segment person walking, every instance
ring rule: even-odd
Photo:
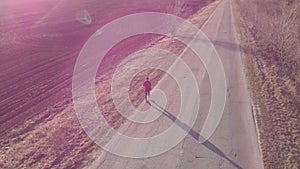
[[[143,83],[145,94],[145,99],[147,103],[148,101],[148,96],[150,98],[151,84],[150,80],[149,82],[149,77],[146,77],[146,81]]]

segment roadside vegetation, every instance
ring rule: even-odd
[[[291,169],[300,169],[300,75],[300,2],[296,0],[287,0],[283,1],[271,0],[267,0],[263,1],[259,0],[233,0],[233,7],[236,23],[237,30],[240,35],[241,47],[243,54],[248,84],[253,103],[253,108],[259,134],[260,147],[262,152],[264,167],[268,169],[286,168]]]

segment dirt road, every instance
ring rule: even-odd
[[[185,50],[180,56],[186,62],[196,75],[197,82],[199,83],[200,95],[200,107],[196,121],[195,126],[189,126],[178,117],[178,101],[181,98],[188,102],[193,102],[197,105],[197,98],[192,95],[181,97],[178,87],[170,77],[166,77],[161,80],[155,88],[165,93],[166,100],[162,99],[163,95],[156,91],[149,104],[143,103],[139,107],[140,109],[151,108],[155,111],[159,112],[161,116],[150,124],[133,124],[129,122],[123,125],[120,130],[127,135],[137,137],[150,137],[160,133],[169,127],[173,124],[180,128],[188,134],[180,143],[170,150],[162,154],[152,157],[139,159],[135,159],[122,157],[108,153],[103,154],[93,163],[88,167],[101,169],[112,168],[124,169],[127,168],[133,169],[176,168],[184,169],[203,168],[241,168],[258,169],[262,168],[262,164],[252,112],[243,71],[241,58],[233,20],[231,8],[229,0],[223,0],[214,13],[202,28],[202,30],[215,46],[224,67],[227,89],[226,102],[222,118],[216,129],[206,142],[201,143],[201,132],[205,126],[205,120],[208,116],[208,112],[212,97],[211,91],[213,84],[210,83],[210,79],[201,62],[196,60],[191,51]],[[110,142],[112,147],[118,147],[120,152],[128,152],[132,151],[138,153],[140,145],[133,143],[120,141],[120,136],[114,136]],[[216,69],[217,64],[215,60],[210,58],[212,52],[203,49],[208,65]],[[178,71],[180,78],[175,80],[191,83],[191,81],[186,81],[187,76],[185,71]],[[176,139],[176,137],[171,137],[164,140],[166,146],[172,143],[169,139]],[[223,79],[215,73],[209,74],[216,77],[215,82]],[[199,43],[209,43],[202,39],[191,39]],[[147,152],[152,151],[153,147],[149,147],[143,150]],[[222,84],[220,81],[218,90],[222,90]],[[188,110],[193,111],[193,106]],[[177,67],[176,62],[172,66]],[[199,48],[206,46],[199,45]],[[167,106],[164,105],[167,99]]]

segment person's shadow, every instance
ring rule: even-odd
[[[163,114],[170,119],[177,125],[184,130],[191,136],[198,141],[203,139],[203,137],[189,126],[178,119],[172,114],[163,108],[153,100],[152,100],[145,102],[155,109]],[[217,154],[224,158],[225,159],[237,168],[239,169],[243,169],[240,166],[230,159],[217,147],[213,144],[207,140],[203,143],[202,143],[205,147]]]

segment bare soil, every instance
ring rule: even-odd
[[[0,114],[0,168],[82,168],[89,165],[95,158],[95,153],[102,150],[86,134],[81,127],[72,105],[71,90],[72,71],[80,49],[89,36],[104,24],[120,16],[140,11],[153,11],[168,12],[186,18],[200,27],[215,9],[217,3],[210,0],[197,1],[158,1],[145,4],[140,1],[134,1],[130,3],[117,1],[104,1],[100,5],[98,0],[83,4],[79,1],[72,1],[73,6],[66,5],[69,1],[63,1],[63,5],[55,7],[59,0],[45,3],[41,1],[31,4],[25,4],[16,1],[0,6],[0,11],[9,11],[0,17],[1,34],[0,43],[4,50],[0,51],[1,60],[0,67],[1,71]],[[116,129],[123,123],[124,119],[115,109],[109,96],[111,77],[118,62],[111,61],[121,59],[134,51],[156,45],[161,48],[170,49],[174,54],[179,54],[185,46],[178,42],[174,43],[172,39],[154,35],[146,35],[139,37],[134,37],[127,39],[118,45],[108,53],[104,62],[105,68],[100,68],[96,79],[97,87],[96,91],[99,105],[104,111],[105,116],[109,124]],[[131,91],[130,95],[138,98],[132,102],[137,105],[143,100],[142,89],[137,81],[143,81],[146,72],[152,76],[154,86],[163,75],[161,71],[150,70],[140,73],[130,87],[140,89]],[[73,20],[72,16],[82,6],[89,11],[94,24],[86,25]],[[99,131],[103,137],[103,142],[108,141],[112,134],[105,131]],[[50,8],[56,10],[51,15],[47,14]],[[40,20],[41,16],[48,15],[46,19]],[[35,23],[37,23],[33,28],[29,27]],[[121,50],[126,47],[126,51]]]

